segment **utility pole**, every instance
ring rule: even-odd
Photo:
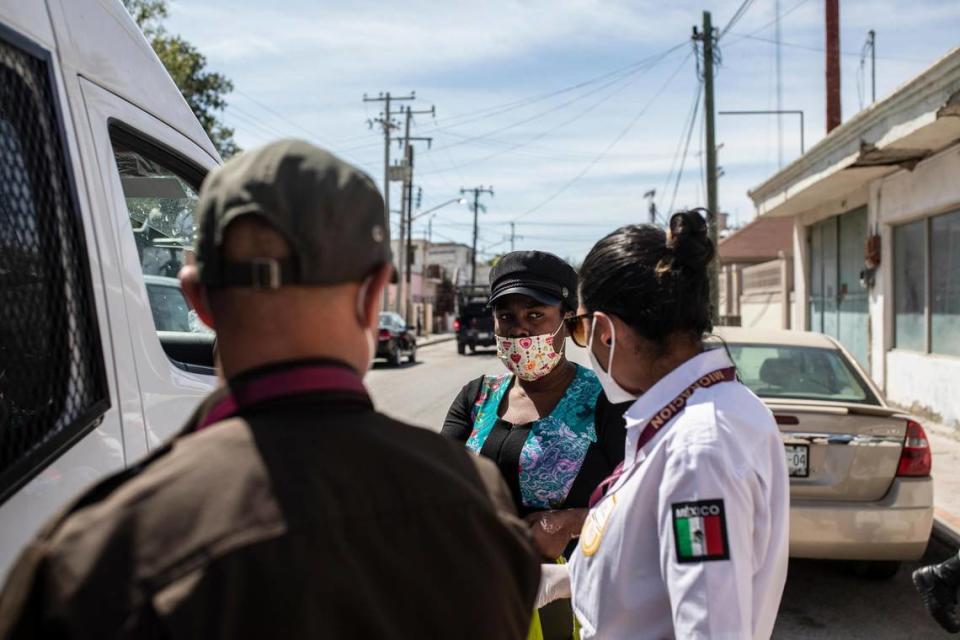
[[[384,102],[384,108],[378,117],[368,121],[368,125],[371,129],[376,124],[382,127],[384,134],[384,187],[383,189],[385,238],[389,248],[391,227],[390,214],[390,154],[391,130],[399,127],[398,123],[393,119],[394,114],[391,110],[392,101],[407,101],[415,99],[415,93],[411,92],[410,96],[392,96],[390,92],[380,92],[377,97],[371,98],[364,94],[363,99],[364,103],[373,102]],[[382,309],[387,309],[387,289],[384,289]],[[401,219],[401,229],[403,228]]]
[[[478,227],[478,214],[480,206],[479,201],[480,194],[486,193],[492,196],[494,195],[493,187],[483,187],[483,185],[469,189],[463,188],[459,189],[461,194],[473,193],[474,198],[473,205],[473,236],[471,256],[471,286],[476,284],[477,249]]]
[[[419,114],[426,114],[435,115],[435,106],[427,110],[414,111],[409,106],[404,109],[405,117],[405,126],[404,137],[398,141],[404,148],[403,192],[401,222],[401,234],[399,247],[402,254],[401,267],[401,281],[403,289],[403,295],[397,295],[397,313],[401,312],[401,300],[403,301],[402,311],[405,321],[410,325],[411,311],[411,283],[412,279],[411,256],[413,251],[412,230],[414,150],[412,143],[416,141],[426,141],[429,146],[432,142],[432,138],[426,137],[414,137],[410,135],[410,130],[413,116]]]
[[[515,240],[516,236],[515,231],[515,222],[510,222],[510,230],[511,228],[510,236],[510,249],[511,253],[515,251]]]
[[[869,44],[871,53],[871,101],[872,103],[876,101],[876,64],[875,59],[876,37],[875,31],[871,29],[868,33]]]
[[[710,12],[704,10],[702,32],[698,33],[694,26],[693,40],[699,40],[703,46],[705,137],[707,197],[707,206],[709,214],[708,229],[709,236],[715,247],[718,242],[718,231],[717,227],[719,215],[717,184],[718,177],[717,162],[717,150],[715,138],[714,75],[714,52],[715,36]],[[715,259],[710,265],[709,271],[710,285],[710,300],[714,322],[718,320],[718,306],[719,300],[717,263]]]

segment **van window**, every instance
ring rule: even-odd
[[[29,45],[16,46],[5,40],[0,30],[0,501],[6,498],[46,466],[67,447],[96,426],[110,404],[84,235],[62,136],[59,108],[50,85],[50,55]]]
[[[213,332],[201,322],[182,294],[177,276],[182,266],[192,260],[192,251],[196,230],[194,215],[198,200],[198,191],[203,172],[149,141],[140,138],[125,128],[112,126],[111,133],[114,155],[122,187],[154,324],[160,342],[169,358],[179,367],[196,371],[195,366],[209,367],[213,365],[212,356]]]

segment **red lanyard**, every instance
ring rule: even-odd
[[[237,414],[241,409],[273,399],[319,391],[343,391],[366,394],[366,390],[360,378],[353,370],[339,366],[327,365],[307,364],[263,374],[246,383],[239,383],[232,386],[229,394],[216,403],[197,426],[198,431]]]
[[[656,434],[685,408],[688,400],[697,389],[705,389],[723,382],[729,382],[736,379],[736,370],[733,366],[708,373],[689,386],[654,414],[648,421],[638,440],[636,450],[638,451],[651,440]],[[624,462],[620,462],[609,477],[600,483],[590,496],[589,507],[591,508],[603,498],[609,488],[617,481],[624,471]]]

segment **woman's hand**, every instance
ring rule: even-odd
[[[525,520],[530,527],[536,547],[543,557],[549,560],[554,560],[562,554],[571,540],[579,535],[587,514],[587,509],[565,509],[537,512],[526,516]]]

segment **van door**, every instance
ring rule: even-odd
[[[85,185],[81,148],[71,115],[76,109],[64,87],[64,79],[53,52],[55,44],[42,3],[14,3],[0,10],[0,267],[0,543],[0,576],[4,575],[13,559],[42,523],[92,482],[125,465],[125,452],[110,332],[109,293],[105,287],[92,210]]]
[[[179,430],[200,401],[215,385],[212,356],[213,333],[199,322],[181,294],[176,278],[179,268],[191,258],[195,227],[193,215],[202,178],[217,162],[193,142],[155,116],[86,79],[81,79],[82,94],[89,118],[93,141],[119,248],[119,260],[137,380],[140,389],[149,447],[155,446]]]

